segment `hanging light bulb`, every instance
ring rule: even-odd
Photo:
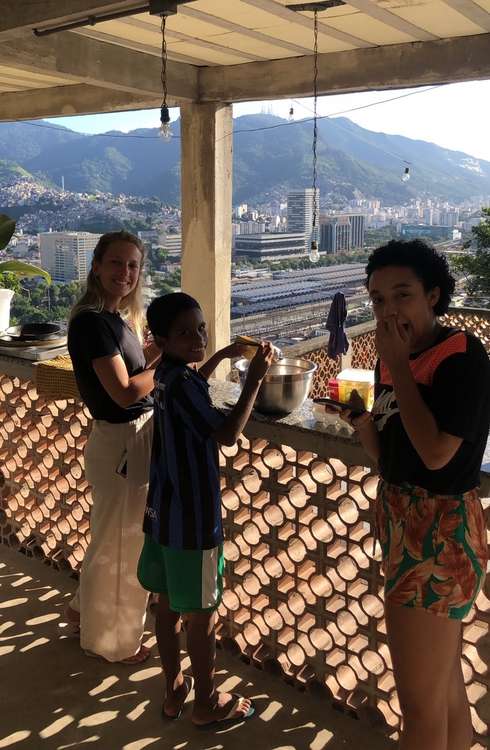
[[[408,182],[410,179],[410,169],[407,165],[404,169],[404,171],[401,177],[401,181],[404,182]]]
[[[317,186],[317,150],[318,130],[317,115],[318,93],[318,12],[315,8],[314,15],[314,40],[313,59],[314,63],[313,78],[313,91],[314,107],[313,130],[312,152],[313,160],[312,165],[313,169],[312,182],[313,195],[312,218],[312,231],[310,248],[309,253],[309,260],[313,263],[317,263],[320,258],[318,247],[317,216],[319,208],[319,196]]]
[[[291,105],[289,109],[289,113],[288,118],[289,121],[292,121],[294,117],[294,107]]]
[[[172,136],[170,125],[170,117],[169,110],[167,105],[162,105],[160,113],[160,126],[159,133],[161,137],[167,140],[171,140]]]
[[[160,112],[160,127],[159,132],[160,136],[166,140],[170,140],[172,137],[172,133],[170,127],[170,115],[167,103],[167,49],[165,33],[166,25],[166,17],[164,14],[161,19],[161,36],[162,40],[161,49],[161,80],[163,97]]]
[[[320,256],[318,248],[318,244],[316,240],[312,240],[311,243],[309,254],[309,260],[313,263],[319,262]]]

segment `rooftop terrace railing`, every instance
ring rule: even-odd
[[[337,376],[342,368],[342,362],[340,357],[333,359],[329,358],[327,353],[328,339],[328,334],[303,341],[284,350],[286,356],[294,356],[303,357],[316,363],[318,368],[315,374],[311,397],[323,397],[328,395],[327,390],[328,380]],[[344,360],[344,366],[365,369],[374,369],[376,359],[374,321],[370,321],[347,329],[347,334],[351,344],[347,366]],[[445,325],[456,327],[472,333],[480,339],[490,356],[490,309],[480,308],[469,308],[451,307],[447,315],[440,320]]]

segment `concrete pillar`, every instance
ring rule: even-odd
[[[181,136],[182,140],[181,173],[182,209],[182,290],[193,296],[200,302],[208,325],[209,338],[208,355],[230,343],[231,258],[232,166],[232,105],[212,102],[203,104],[197,103],[186,104],[181,107]],[[216,372],[216,376],[223,379],[229,370],[229,361],[225,361]]]

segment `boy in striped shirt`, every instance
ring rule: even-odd
[[[250,717],[254,711],[251,701],[241,696],[216,691],[214,682],[216,610],[221,600],[224,563],[218,452],[218,444],[233,445],[247,423],[261,383],[272,361],[273,351],[271,344],[262,344],[250,365],[247,379],[237,404],[226,416],[211,404],[207,380],[221,359],[239,355],[238,345],[231,345],[217,353],[198,370],[194,367],[204,359],[207,345],[206,325],[199,303],[185,293],[172,293],[154,300],[148,308],[148,325],[162,352],[162,360],[155,374],[155,414],[149,490],[144,523],[145,541],[139,564],[138,576],[143,588],[160,594],[156,615],[156,633],[166,684],[166,693],[162,709],[163,716],[172,719],[179,717],[192,684],[191,677],[181,671],[179,637],[183,617],[186,622],[187,646],[195,682],[195,699],[192,721],[196,726],[205,727],[222,722],[239,721]]]

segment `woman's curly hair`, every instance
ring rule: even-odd
[[[367,275],[366,285],[368,288],[370,277],[374,271],[391,266],[407,267],[411,269],[423,285],[426,293],[437,287],[440,291],[440,297],[434,308],[435,315],[440,316],[445,314],[448,310],[455,287],[455,280],[450,271],[446,257],[421,239],[415,239],[409,241],[393,240],[374,250],[370,256],[365,270]]]

